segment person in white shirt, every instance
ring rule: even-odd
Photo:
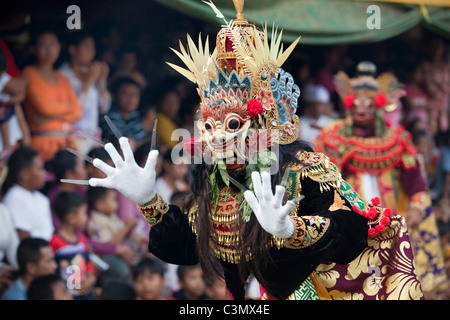
[[[16,231],[12,222],[8,211],[4,205],[0,203],[0,294],[9,287],[14,279],[14,271],[17,271],[19,269],[17,259],[17,250],[19,243],[19,239]]]
[[[324,86],[320,85],[314,85],[310,84],[305,88],[304,97],[305,104],[303,114],[300,118],[300,138],[305,141],[312,142],[321,131],[321,129],[326,127],[331,122],[333,118],[330,114],[332,109],[332,106],[330,102],[330,95]]]
[[[14,151],[8,159],[8,174],[2,187],[3,197],[3,202],[8,210],[20,240],[32,237],[40,238],[49,241],[53,235],[54,229],[51,213],[51,207],[49,199],[42,193],[38,190],[42,189],[45,183],[45,176],[44,163],[38,156],[36,151],[28,147],[22,147]]]
[[[4,257],[10,266],[15,269],[18,269],[17,256],[17,250],[19,243],[19,239],[13,223],[10,216],[8,210],[5,205],[0,203],[0,267],[2,269]]]
[[[93,37],[87,32],[83,30],[78,30],[70,33],[67,43],[67,49],[70,57],[68,61],[62,64],[58,71],[67,77],[78,98],[83,110],[83,116],[78,122],[74,123],[74,129],[81,131],[95,137],[100,138],[101,134],[99,124],[99,116],[108,112],[111,105],[111,96],[107,89],[107,80],[109,72],[109,67],[105,62],[99,61],[94,61],[95,53],[95,42]],[[78,144],[82,152],[87,153],[92,147],[92,142],[85,139],[79,139]]]

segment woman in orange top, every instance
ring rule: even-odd
[[[61,47],[57,34],[49,29],[43,29],[36,32],[32,40],[32,52],[36,57],[36,64],[27,67],[23,70],[23,74],[27,77],[28,81],[26,96],[24,104],[25,112],[31,133],[31,145],[39,154],[43,161],[47,161],[53,158],[57,151],[68,147],[77,149],[74,137],[72,135],[72,123],[80,119],[82,115],[82,109],[78,102],[76,95],[67,79],[61,74],[54,69],[54,65],[59,56]]]

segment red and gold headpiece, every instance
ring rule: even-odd
[[[373,98],[375,105],[380,108],[385,109],[390,105],[394,103],[405,94],[400,85],[397,79],[392,73],[386,72],[381,74],[375,78],[375,76],[377,69],[374,63],[367,61],[361,61],[357,67],[357,76],[353,78],[349,78],[345,72],[341,71],[336,74],[334,78],[334,82],[336,90],[346,108],[352,108],[356,97],[365,96]]]
[[[180,41],[180,51],[173,50],[186,66],[187,69],[168,63],[172,67],[190,80],[198,85],[197,90],[201,100],[200,107],[202,118],[197,124],[206,145],[214,147],[215,140],[229,141],[236,133],[251,129],[275,129],[277,142],[281,144],[288,144],[298,139],[299,129],[299,119],[296,113],[300,90],[298,86],[294,84],[292,76],[280,68],[295,47],[300,37],[284,51],[281,42],[282,32],[278,33],[276,28],[272,29],[270,41],[268,35],[266,25],[263,31],[259,30],[245,19],[243,13],[244,0],[233,0],[237,13],[236,19],[228,21],[212,2],[203,1],[212,8],[218,18],[223,19],[224,23],[216,38],[216,47],[211,54],[207,37],[205,45],[199,35],[198,45],[195,44],[191,37],[187,36],[187,50]]]

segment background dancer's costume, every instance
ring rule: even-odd
[[[335,85],[338,92],[348,110],[362,107],[354,105],[365,103],[359,97],[368,97],[375,103],[378,108],[372,122],[363,128],[355,129],[352,116],[361,116],[362,112],[349,112],[348,118],[344,120],[338,120],[323,130],[322,134],[318,136],[315,142],[318,151],[325,153],[340,169],[345,180],[367,201],[374,197],[379,197],[381,201],[380,205],[389,208],[406,217],[409,227],[417,271],[423,288],[424,292],[430,292],[436,289],[446,281],[446,275],[443,258],[435,216],[432,210],[431,201],[420,163],[416,155],[417,151],[411,140],[411,135],[401,126],[390,126],[382,120],[384,107],[392,103],[403,94],[394,76],[389,73],[384,73],[375,78],[376,66],[369,62],[361,62],[358,66],[358,76],[350,80],[344,72],[339,72],[335,78]],[[408,210],[416,210],[421,213],[421,221],[413,227],[413,221],[408,221]]]
[[[108,178],[88,180],[91,186],[102,186],[116,189],[135,202],[151,226],[149,251],[168,263],[179,264],[201,264],[205,273],[214,271],[212,259],[219,259],[225,271],[225,280],[231,299],[245,299],[244,282],[252,273],[261,285],[262,299],[420,299],[424,296],[414,268],[408,233],[403,217],[360,198],[342,178],[336,166],[323,154],[314,152],[305,144],[298,142],[299,120],[295,113],[300,92],[289,74],[283,71],[280,67],[294,48],[298,40],[285,51],[280,47],[281,35],[274,30],[270,41],[266,30],[260,31],[246,21],[242,13],[243,1],[234,1],[238,13],[236,21],[227,21],[217,36],[217,48],[210,54],[208,42],[196,45],[188,35],[188,49],[180,44],[180,52],[174,50],[189,69],[170,65],[199,86],[201,120],[197,122],[202,140],[192,142],[193,158],[200,155],[203,162],[191,166],[192,197],[186,202],[185,208],[169,205],[154,191],[156,151],[151,151],[144,169],[137,166],[126,138],[119,138],[124,160],[110,142],[105,146],[115,165],[115,169],[95,158],[94,165],[106,173]],[[219,17],[225,19],[212,3],[208,3]],[[368,231],[373,236],[368,242]],[[224,162],[233,159],[231,165]]]

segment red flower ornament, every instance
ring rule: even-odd
[[[383,225],[379,224],[375,227],[375,231],[381,234],[385,231],[385,227]]]
[[[392,216],[392,210],[388,208],[386,208],[385,210],[384,208],[383,214],[384,216],[389,218],[390,217]]]
[[[377,231],[373,228],[369,228],[368,232],[368,236],[370,237],[374,237],[377,233]]]
[[[384,218],[380,219],[380,224],[384,226],[388,226],[390,223],[390,218],[386,217],[382,217]]]
[[[367,218],[371,220],[372,220],[377,216],[378,212],[375,208],[374,209],[373,207],[369,209],[367,213]]]
[[[355,96],[356,95],[353,94],[345,96],[343,100],[344,104],[345,107],[349,109],[350,108],[352,107],[354,102]]]
[[[263,113],[263,107],[262,103],[258,100],[254,99],[252,99],[247,102],[247,113],[249,117],[253,119],[254,118]]]
[[[375,197],[371,199],[371,203],[375,206],[378,206],[381,202],[380,198],[379,197]]]
[[[382,107],[387,103],[387,100],[385,95],[381,93],[378,93],[374,99],[374,101],[375,105],[381,108]]]

